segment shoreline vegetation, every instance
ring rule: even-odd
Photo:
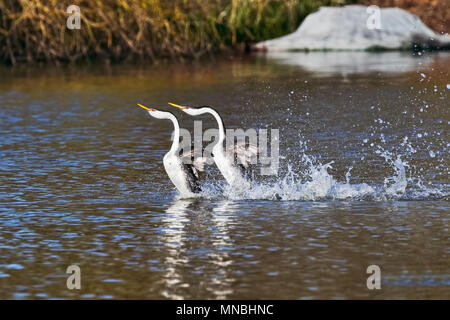
[[[210,53],[215,53],[227,49],[243,51],[252,43],[278,37],[294,31],[307,15],[323,6],[338,6],[359,3],[368,5],[368,1],[348,0],[73,0],[69,2],[54,0],[5,0],[0,2],[0,63],[14,65],[19,63],[62,62],[76,62],[86,60],[102,60],[112,62],[136,60],[154,61],[168,59],[195,59]],[[70,14],[66,13],[67,6],[73,4],[81,8],[81,30],[69,30],[65,25]],[[408,2],[425,2],[429,0],[411,0]],[[380,5],[385,4],[380,0]]]

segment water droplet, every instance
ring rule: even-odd
[[[17,270],[21,270],[25,268],[22,265],[18,264],[7,264],[9,265],[5,265],[3,266],[7,269]]]

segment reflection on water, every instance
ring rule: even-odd
[[[283,64],[299,66],[310,72],[316,72],[320,75],[327,74],[338,74],[343,75],[374,72],[397,73],[416,71],[424,69],[436,59],[439,55],[420,57],[421,53],[414,55],[408,52],[400,52],[396,51],[379,53],[350,51],[341,51],[337,52],[270,52],[263,55],[267,59]],[[441,53],[442,56],[448,56],[448,53]]]
[[[232,286],[234,280],[232,275],[228,271],[228,267],[234,262],[228,253],[234,249],[232,241],[228,235],[228,225],[234,213],[232,204],[225,202],[218,203],[217,207],[212,208],[212,213],[202,214],[202,205],[191,200],[176,200],[166,211],[166,215],[161,219],[165,226],[163,230],[165,243],[167,251],[164,266],[164,289],[161,293],[165,298],[180,299],[188,297],[189,293],[196,284],[190,284],[190,276],[183,273],[188,269],[192,268],[189,272],[200,277],[204,283],[208,284],[205,288],[208,298],[223,299],[233,293]],[[197,257],[201,258],[207,264],[196,267]]]
[[[437,54],[412,57],[402,54],[339,53],[284,54],[277,59],[252,57],[195,64],[145,67],[123,66],[86,68],[4,69],[0,80],[0,276],[0,298],[29,299],[64,298],[222,299],[411,298],[450,298],[449,237],[448,123],[449,55]],[[170,144],[171,124],[150,118],[135,106],[137,102],[164,108],[168,100],[180,103],[215,105],[230,128],[278,128],[280,132],[280,171],[278,177],[266,177],[244,197],[236,197],[225,188],[215,166],[208,167],[205,189],[209,191],[205,198],[180,200],[165,174],[161,161]],[[80,265],[82,272],[82,291],[66,290],[66,267],[72,264]],[[366,267],[372,264],[378,264],[382,271],[382,291],[369,291],[366,286]],[[192,129],[192,119],[177,113],[183,128]],[[203,117],[203,130],[216,126],[212,117]],[[276,192],[284,201],[272,201]]]
[[[185,256],[184,249],[186,238],[184,227],[189,220],[186,218],[186,210],[191,203],[190,201],[185,200],[176,202],[166,210],[166,215],[162,218],[162,222],[166,224],[163,230],[165,244],[167,248],[167,256],[164,258],[166,267],[164,271],[164,278],[166,290],[161,293],[167,298],[178,299],[183,299],[183,296],[168,292],[168,290],[176,292],[176,287],[189,287],[189,283],[182,283],[182,276],[177,269],[180,266],[185,265],[188,261]]]

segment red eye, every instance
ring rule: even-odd
[[[156,111],[153,109],[151,109],[151,111]]]
[[[185,109],[188,109],[188,107],[185,107]]]

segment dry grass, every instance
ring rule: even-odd
[[[126,59],[139,59],[154,60],[164,58],[193,58],[228,47],[239,48],[248,43],[279,36],[295,30],[305,16],[323,5],[337,5],[352,2],[352,0],[102,0],[73,0],[69,3],[77,5],[81,8],[81,30],[68,30],[66,26],[68,2],[56,0],[1,0],[0,5],[0,60],[12,64],[20,62],[53,61],[76,61],[82,59],[101,58],[115,61]]]
[[[398,6],[419,15],[425,23],[437,31],[450,32],[450,6],[447,0],[200,0],[73,0],[69,1],[51,0],[0,0],[0,62],[15,64],[21,62],[55,62],[66,61],[70,62],[89,59],[102,59],[116,61],[131,59],[155,60],[169,58],[194,58],[226,48],[243,48],[246,44],[280,36],[295,30],[305,16],[323,5],[339,5],[351,3],[376,4],[383,6]],[[81,7],[81,30],[67,30],[66,25],[67,15],[66,8],[70,3]]]

